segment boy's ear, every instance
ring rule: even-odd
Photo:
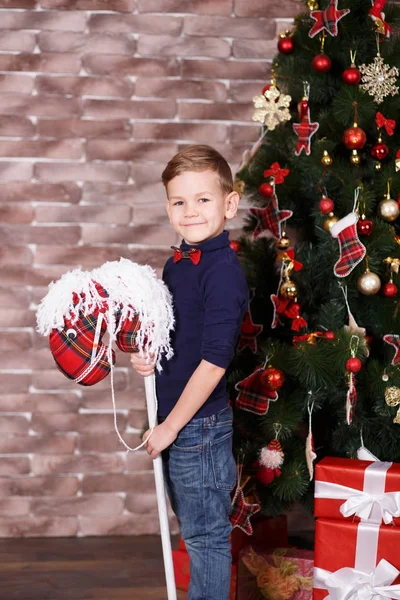
[[[227,219],[231,219],[235,217],[237,213],[239,201],[240,199],[239,194],[235,191],[233,191],[226,197],[225,202],[225,216]]]

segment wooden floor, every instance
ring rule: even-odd
[[[167,600],[160,538],[156,536],[122,537],[0,539],[0,600]],[[177,591],[178,600],[187,600],[187,592]],[[177,546],[177,540],[173,540],[173,547]]]

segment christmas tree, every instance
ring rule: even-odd
[[[395,34],[400,21],[400,6],[381,0],[319,0],[308,0],[292,29],[280,35],[270,81],[254,100],[254,120],[261,122],[261,138],[245,156],[236,177],[236,187],[250,205],[243,236],[232,244],[244,267],[252,295],[228,381],[235,414],[234,448],[241,475],[234,501],[247,505],[242,521],[260,505],[262,514],[277,515],[299,500],[312,507],[314,461],[329,455],[356,457],[361,446],[381,460],[400,461],[400,349],[400,297],[397,280],[400,261],[400,124],[395,123],[400,114],[399,77],[400,37]]]

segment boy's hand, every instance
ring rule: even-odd
[[[150,358],[150,362],[143,356],[137,352],[136,353],[132,353],[130,357],[130,361],[134,370],[139,374],[144,377],[152,375],[154,373],[155,359],[154,354]]]
[[[171,428],[167,421],[165,421],[154,428],[153,432],[149,440],[145,446],[148,453],[152,459],[156,458],[161,452],[173,443],[177,436],[178,432]],[[151,430],[147,430],[142,437],[143,442],[149,435]]]

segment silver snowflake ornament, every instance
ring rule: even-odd
[[[251,120],[258,121],[265,125],[268,130],[273,130],[280,123],[291,119],[291,115],[289,109],[290,103],[292,99],[290,95],[283,94],[278,90],[276,86],[272,86],[262,95],[256,95],[253,99],[255,110]]]
[[[399,71],[397,67],[390,67],[389,65],[385,64],[383,58],[379,55],[377,55],[372,63],[368,65],[364,64],[358,67],[362,75],[362,82],[360,88],[369,93],[377,104],[382,103],[385,97],[389,95],[395,96],[399,92],[399,88],[395,85],[396,79],[399,75]]]

